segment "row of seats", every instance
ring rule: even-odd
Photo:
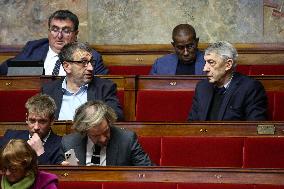
[[[196,83],[205,77],[199,76],[160,76],[156,77],[152,76],[101,76],[110,79],[116,83],[118,87],[118,92],[117,94],[124,111],[125,121],[187,121],[188,112],[190,111]],[[42,83],[52,79],[51,77],[0,77],[0,99],[1,103],[0,112],[0,121],[25,121],[25,111],[24,104],[28,98],[40,91],[40,87]],[[284,76],[260,76],[255,78],[262,82],[266,90],[268,97],[268,120],[280,121],[284,119],[283,113],[284,95]]]
[[[201,167],[223,167],[246,168],[284,168],[284,153],[282,149],[284,149],[284,137],[211,137],[175,136],[142,136],[138,138],[143,148],[157,165],[166,166],[178,166]]]
[[[117,123],[118,127],[126,128],[135,131],[138,135],[140,143],[145,151],[147,152],[155,164],[163,166],[178,166],[201,167],[219,167],[248,168],[284,168],[284,141],[283,122],[278,123],[268,122],[264,123],[260,122],[243,124],[244,123],[212,123],[210,128],[210,122],[198,125],[192,124],[163,125],[161,122],[160,125],[148,123],[143,124],[134,122],[126,123]],[[55,124],[53,128],[54,132],[63,135],[72,132],[71,128],[72,122],[64,122],[66,123]],[[0,133],[3,135],[6,129],[25,129],[25,122],[17,123],[1,122]],[[270,125],[270,129],[275,127],[275,135],[265,136],[258,134],[257,129],[262,125],[266,127]]]
[[[284,75],[284,65],[238,65],[237,67],[237,71],[246,75]],[[146,65],[128,66],[125,65],[121,66],[108,66],[110,76],[111,75],[147,75],[149,74],[151,69],[151,65]]]

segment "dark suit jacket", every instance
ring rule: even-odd
[[[152,163],[148,155],[144,152],[142,148],[138,142],[136,134],[134,132],[121,128],[114,127],[110,126],[110,138],[109,142],[107,146],[106,155],[106,165],[109,166],[151,166]],[[65,152],[71,149],[74,149],[75,153],[80,165],[86,165],[86,156],[87,136],[82,135],[79,133],[71,133],[73,134],[65,135],[62,139],[62,143],[63,151]]]
[[[178,63],[178,56],[175,54],[169,54],[167,55],[166,55],[157,59],[152,66],[150,73],[150,75],[176,75],[176,71]],[[202,53],[199,51],[197,51],[197,55],[195,63],[195,75],[203,75],[203,68],[205,64],[204,58]]]
[[[118,99],[116,95],[117,90],[116,88],[116,84],[114,83],[110,80],[105,79],[94,76],[94,78],[89,85],[87,91],[87,100],[100,100],[104,102],[112,108],[113,108],[117,115],[119,121],[123,121],[123,112],[120,104]],[[64,77],[59,80],[56,80],[49,83],[44,84],[42,87],[42,93],[50,95],[55,101],[57,106],[57,108],[55,114],[55,119],[58,119],[63,97],[62,84]]]
[[[267,97],[264,88],[260,82],[242,74],[238,73],[234,73],[233,77],[229,86],[226,90],[226,92],[219,111],[218,120],[236,121],[239,120],[246,120],[250,121],[265,120],[267,119]],[[202,121],[207,120],[208,113],[211,103],[213,95],[214,86],[206,80],[201,80],[197,85],[195,91],[195,95],[193,99],[192,109],[189,115],[188,120],[195,121]]]
[[[63,138],[55,134],[54,134],[52,130],[47,140],[44,145],[44,149],[45,151],[42,155],[38,157],[39,164],[47,164],[45,165],[52,164],[59,164],[63,161],[65,160],[64,154],[61,147],[61,139]],[[0,143],[1,147],[7,143],[10,139],[22,139],[27,141],[29,138],[29,131],[27,130],[7,130],[2,138],[1,137]]]
[[[26,61],[30,60],[39,61],[43,61],[46,59],[47,53],[49,49],[49,42],[47,38],[43,38],[43,39],[36,40],[27,42],[23,49],[21,53],[20,53],[14,58],[8,60],[4,62],[0,65],[0,75],[6,75],[7,73],[8,68],[7,64],[8,64],[10,60],[21,60]],[[108,72],[107,68],[103,65],[103,63],[102,58],[100,54],[94,50],[92,54],[95,62],[94,73],[96,75],[103,74],[107,74]]]

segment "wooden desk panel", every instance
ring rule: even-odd
[[[174,52],[173,47],[169,44],[135,44],[131,45],[91,45],[91,47],[95,49],[102,54],[103,59],[106,66],[117,65],[128,65],[126,66],[135,65],[151,65],[154,63],[155,59],[162,56]],[[284,56],[284,43],[239,43],[234,45],[239,53],[238,64],[243,65],[268,64],[268,65],[279,64],[283,64]],[[23,46],[21,45],[14,46],[12,45],[2,45],[0,48],[0,62],[14,56],[20,52]],[[200,43],[199,48],[202,52],[208,45],[208,43]]]
[[[63,167],[61,166],[40,166],[40,170],[48,171],[59,176],[59,182],[66,181],[78,181],[85,182],[83,181],[102,182],[143,182],[176,183],[216,183],[239,184],[261,184],[284,185],[284,170],[280,169],[200,169],[195,169],[183,167],[106,167],[78,166],[74,167],[68,166]]]
[[[284,122],[268,122],[270,121],[262,122],[211,122],[206,122],[179,123],[148,122],[119,122],[115,123],[115,126],[131,130],[137,133],[138,136],[190,136],[230,136],[234,137],[247,136],[254,136],[277,137],[284,137]],[[72,121],[56,121],[52,127],[54,132],[62,136],[69,133],[73,132],[72,128]],[[0,122],[0,136],[3,136],[6,130],[9,129],[22,130],[26,129],[26,122]],[[270,125],[275,127],[275,134],[269,135],[258,134],[257,129],[258,126],[262,126],[265,125]]]

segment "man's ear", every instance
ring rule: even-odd
[[[75,30],[75,42],[77,42],[77,39],[79,31],[78,29],[76,32]]]
[[[62,63],[62,66],[64,70],[66,73],[70,73],[71,68],[71,64],[65,61]]]
[[[226,71],[232,69],[233,65],[233,59],[230,58],[226,60],[226,66],[225,64],[226,68],[225,69]]]
[[[197,38],[195,39],[196,43],[196,48],[198,48],[199,38]]]
[[[50,118],[50,120],[51,126],[52,126],[55,120],[55,117],[54,116]]]

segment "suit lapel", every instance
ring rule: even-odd
[[[59,117],[59,113],[60,111],[63,98],[63,94],[62,83],[64,79],[63,77],[62,80],[61,78],[59,82],[58,80],[56,87],[55,85],[56,89],[54,91],[55,94],[53,96],[54,99],[57,107],[59,107],[56,110],[55,114],[55,118],[58,119]]]
[[[226,92],[222,103],[220,107],[218,116],[218,120],[223,120],[226,109],[229,102],[234,93],[238,87],[239,86],[240,78],[238,74],[234,74],[234,75],[229,86],[226,90]]]
[[[95,91],[96,86],[95,84],[96,80],[96,76],[94,76],[93,80],[89,83],[87,91],[87,99],[88,101],[96,99],[98,99],[97,97],[97,93],[95,92],[96,90]]]
[[[208,82],[208,87],[206,89],[204,93],[204,97],[202,102],[205,103],[200,107],[204,107],[204,111],[201,115],[200,118],[201,116],[201,120],[206,120],[207,118],[208,113],[211,103],[213,96],[213,85],[209,83]]]
[[[114,135],[113,129],[114,128],[110,127],[111,129],[111,133],[110,140],[107,146],[106,155],[106,165],[110,165],[113,166],[117,165],[117,160],[119,148],[119,141],[116,141],[116,137]]]
[[[87,137],[86,135],[83,139],[82,137],[80,141],[78,141],[79,145],[74,149],[78,160],[79,160],[79,164],[82,165],[86,165],[86,151],[87,141]]]

